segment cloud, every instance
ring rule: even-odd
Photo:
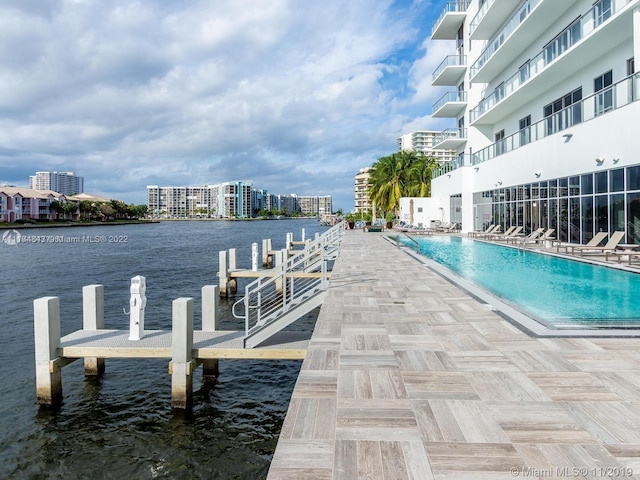
[[[112,195],[137,204],[146,201],[146,184],[189,185],[246,179],[274,193],[334,195],[334,205],[348,210],[353,206],[352,181],[358,169],[395,150],[395,138],[408,126],[426,129],[433,91],[429,85],[433,63],[444,58],[442,47],[425,43],[425,24],[432,25],[434,7],[427,1],[328,0],[324,2],[225,0],[196,0],[188,2],[159,2],[155,0],[51,0],[46,2],[13,0],[0,7],[0,182],[24,184],[36,170],[73,171],[85,177],[85,189],[93,193]]]

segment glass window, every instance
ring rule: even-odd
[[[590,196],[581,198],[582,226],[582,239],[580,243],[585,243],[593,238],[593,197]]]
[[[627,233],[628,231],[627,239],[627,243],[640,244],[640,192],[627,193]]]
[[[572,197],[570,200],[569,224],[568,241],[572,243],[580,243],[580,222],[581,218],[580,213],[580,198],[576,197]]]
[[[621,169],[611,170],[609,176],[609,183],[610,181],[609,190],[611,192],[620,192],[624,190],[624,169],[620,168]]]
[[[540,182],[540,198],[547,198],[548,186],[548,182]]]
[[[627,167],[627,190],[640,190],[640,166]]]
[[[591,174],[581,175],[581,194],[592,194],[593,192],[593,175]]]
[[[548,182],[549,188],[549,198],[553,198],[558,196],[557,191],[557,180],[551,180]]]
[[[566,178],[560,178],[562,179],[558,179],[558,196],[561,197],[567,197],[568,195],[568,179]]]
[[[625,231],[625,223],[624,200],[624,194],[616,194],[610,196],[610,225],[609,232],[621,231]]]
[[[580,177],[578,176],[574,176],[569,179],[569,194],[570,196],[579,195],[580,193]]]
[[[607,195],[600,195],[595,197],[595,210],[596,220],[595,225],[596,231],[601,232],[608,232],[609,224],[608,220],[609,216],[608,211],[609,204]]]
[[[608,184],[607,183],[607,173],[606,171],[604,172],[599,172],[595,173],[595,193],[606,193],[607,191]]]

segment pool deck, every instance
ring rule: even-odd
[[[593,478],[640,479],[640,338],[555,338],[530,336],[466,291],[459,288],[378,233],[347,232],[294,390],[267,479],[444,479]]]

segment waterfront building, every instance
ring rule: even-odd
[[[27,188],[17,187],[0,186],[0,222],[12,222],[24,220],[56,220],[58,213],[51,208],[51,203],[55,201],[63,203],[68,203],[67,197],[61,193],[49,190],[39,190]],[[71,217],[75,218],[76,214]]]
[[[355,196],[354,209],[354,213],[371,213],[372,209],[368,191],[371,167],[366,167],[359,170],[358,174],[355,175],[354,182],[354,192]]]
[[[436,138],[441,133],[438,131],[418,131],[403,135],[397,139],[397,143],[398,151],[410,151],[421,152],[427,156],[434,158],[441,163],[446,163],[455,159],[457,151],[449,149],[440,149],[434,148]]]
[[[58,192],[64,195],[72,195],[84,192],[84,178],[76,175],[72,172],[49,172],[41,171],[29,177],[30,188],[37,190],[49,190]]]
[[[319,216],[331,213],[332,205],[331,196],[321,196],[273,195],[264,190],[254,189],[252,182],[238,181],[209,185],[189,187],[185,186],[167,186],[147,185],[147,201],[148,211],[155,216],[175,218],[209,217],[214,218],[253,218],[262,210],[283,210],[289,213],[300,212],[310,215]]]
[[[461,0],[447,3],[432,29],[431,40],[451,40],[456,46],[433,73],[432,84],[452,87],[432,108],[432,116],[451,118],[453,126],[437,135],[435,148],[456,149],[456,159],[436,170],[431,194],[442,198],[448,221],[461,223],[463,231],[480,230],[488,224],[523,225],[527,231],[540,227],[555,228],[559,240],[585,243],[598,231],[626,231],[626,243],[640,243],[640,145],[636,140],[636,122],[640,112],[638,76],[635,72],[635,54],[640,51],[640,0],[528,0],[516,2],[496,0]]]

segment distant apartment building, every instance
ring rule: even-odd
[[[53,220],[57,218],[57,213],[51,209],[51,203],[55,201],[63,203],[67,202],[66,196],[54,191],[48,190],[39,190],[27,188],[0,186],[0,222],[12,222],[24,220]]]
[[[36,190],[49,190],[60,193],[64,195],[72,195],[84,192],[84,178],[76,175],[72,172],[47,172],[41,171],[32,176],[29,177],[30,188]]]
[[[298,196],[298,206],[301,213],[308,216],[322,216],[332,214],[332,196]]]
[[[176,218],[186,218],[199,216],[217,218],[253,218],[262,210],[283,210],[288,213],[302,212],[309,215],[323,215],[331,212],[331,197],[299,197],[295,195],[273,195],[264,190],[254,189],[251,182],[238,181],[202,186],[168,186],[162,187],[154,185],[147,186],[147,204],[149,211],[153,215]]]
[[[369,213],[372,209],[368,191],[371,167],[366,167],[359,170],[354,179],[355,209],[354,208],[355,213]]]
[[[411,151],[422,152],[427,156],[435,158],[441,163],[449,162],[455,159],[457,154],[455,150],[448,150],[434,147],[436,139],[441,132],[429,131],[417,131],[415,132],[403,135],[397,139],[397,143],[398,151]]]

